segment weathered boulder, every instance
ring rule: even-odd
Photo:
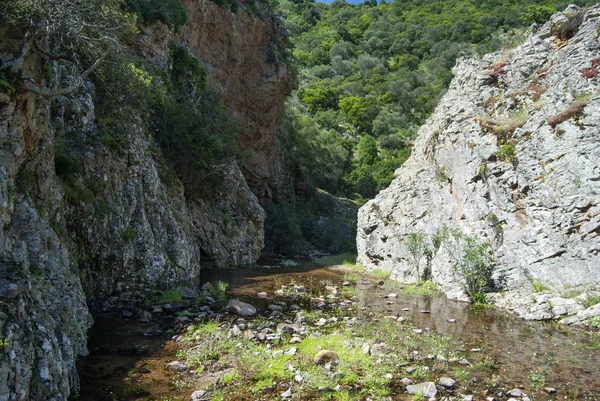
[[[557,299],[569,289],[584,292],[600,285],[600,176],[598,130],[600,126],[600,84],[596,71],[600,50],[596,37],[600,21],[600,7],[596,6],[586,11],[579,29],[571,39],[562,40],[552,35],[559,20],[570,16],[556,17],[535,32],[516,49],[482,57],[460,59],[454,69],[455,78],[433,114],[421,128],[410,159],[396,172],[392,184],[360,209],[357,239],[358,261],[369,269],[383,269],[391,272],[393,278],[406,282],[416,282],[417,275],[405,242],[408,234],[423,231],[432,254],[421,259],[420,271],[430,270],[430,276],[451,298],[466,299],[463,282],[454,269],[454,260],[447,247],[434,247],[433,236],[445,223],[490,243],[495,261],[493,277],[495,288],[504,290],[491,297],[498,306],[512,309],[526,318],[560,318],[581,312],[585,305]],[[554,301],[540,306],[533,299],[534,290],[553,293]]]
[[[314,359],[314,363],[318,365],[323,365],[330,362],[334,362],[339,360],[339,358],[337,354],[333,351],[329,350],[321,350],[316,354]]]
[[[253,306],[247,303],[237,300],[232,300],[228,303],[227,308],[228,312],[242,316],[248,316],[248,317],[256,315],[257,309]]]

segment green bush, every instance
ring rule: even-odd
[[[125,0],[126,5],[134,12],[142,17],[147,23],[153,23],[160,20],[171,28],[177,31],[179,28],[187,23],[187,13],[179,0]]]
[[[454,268],[463,281],[463,286],[465,291],[473,303],[478,302],[482,302],[486,297],[482,294],[490,290],[493,286],[492,276],[493,272],[493,258],[491,252],[491,247],[489,243],[481,240],[478,236],[465,234],[458,228],[445,225],[437,232],[438,238],[442,238],[442,245],[453,261]]]

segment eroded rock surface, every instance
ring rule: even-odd
[[[560,318],[575,314],[583,319],[571,318],[566,322],[579,324],[592,314],[583,312],[590,304],[572,296],[598,290],[600,278],[600,168],[598,162],[600,155],[600,105],[598,67],[600,52],[598,37],[600,8],[596,6],[586,11],[578,31],[570,39],[562,40],[557,37],[562,21],[577,15],[578,10],[570,9],[568,14],[554,16],[548,24],[537,28],[524,44],[511,51],[474,58],[460,59],[454,70],[455,78],[433,115],[420,130],[411,158],[397,171],[392,185],[360,209],[357,239],[358,261],[368,268],[391,271],[394,278],[413,283],[417,278],[404,240],[410,233],[422,231],[431,236],[446,223],[491,243],[496,263],[494,278],[499,292],[493,297],[496,304],[508,308],[529,319]],[[465,299],[463,286],[446,251],[441,246],[428,261],[425,256],[421,262],[421,272],[429,262],[432,278],[453,298]],[[547,293],[548,297],[540,299],[537,295]]]

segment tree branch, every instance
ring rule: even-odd
[[[28,91],[45,98],[52,98],[52,97],[68,95],[78,89],[85,81],[90,74],[94,72],[106,57],[110,50],[106,50],[92,65],[85,71],[79,76],[75,78],[75,82],[67,88],[53,90],[45,88],[40,88],[30,83],[26,82],[23,85]]]

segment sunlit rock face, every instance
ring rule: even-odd
[[[600,8],[596,6],[582,13],[573,7],[543,26],[533,28],[533,34],[521,45],[514,49],[477,58],[465,58],[458,61],[450,87],[433,114],[421,128],[410,159],[396,171],[393,184],[360,209],[357,238],[358,260],[368,268],[390,270],[395,279],[416,282],[416,272],[406,245],[407,235],[421,231],[428,234],[427,241],[446,223],[490,243],[495,261],[494,279],[497,292],[489,297],[498,305],[515,310],[518,314],[531,319],[562,318],[573,315],[566,323],[580,323],[593,315],[589,299],[598,294],[600,279],[600,104],[598,71],[600,52],[598,37]],[[465,299],[464,286],[445,247],[433,248],[433,255],[422,258],[420,269],[431,268],[431,278],[453,298]],[[565,29],[567,25],[577,26],[576,30]]]

